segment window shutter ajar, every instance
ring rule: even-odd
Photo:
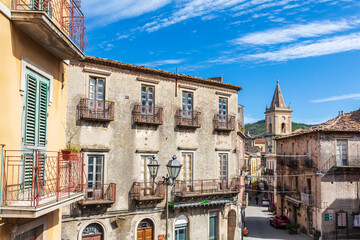
[[[48,95],[48,85],[40,80],[39,85],[39,105],[38,124],[38,146],[42,146],[42,147],[46,146],[46,140],[47,120],[47,115]]]
[[[25,118],[25,136],[24,142],[25,140],[25,145],[31,146],[35,146],[36,136],[35,137],[36,125],[36,111],[37,105],[36,101],[37,89],[37,83],[36,79],[29,75],[27,75],[27,87],[26,104],[25,109],[26,113]]]

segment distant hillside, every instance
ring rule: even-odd
[[[246,131],[246,134],[249,129],[250,133],[253,137],[260,138],[264,138],[265,136],[266,131],[265,120],[261,120],[259,121],[254,123],[248,124],[245,125],[245,133]],[[312,125],[305,124],[292,122],[292,131],[294,131],[300,128],[303,129],[305,129],[311,127]]]

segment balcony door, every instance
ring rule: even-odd
[[[103,194],[104,188],[103,183],[104,185],[104,155],[89,155],[88,158],[88,186],[87,191],[86,198],[94,200],[99,199],[101,199]]]
[[[186,152],[188,153],[182,153],[182,157],[183,167],[181,173],[182,171],[183,177],[184,182],[185,180],[186,186],[186,191],[191,191],[193,182],[193,153]]]
[[[226,121],[227,123],[228,109],[228,100],[229,99],[220,97],[219,100],[219,121],[221,125],[225,125],[222,127],[225,127]]]
[[[346,166],[348,165],[348,161],[347,152],[348,154],[347,140],[337,140],[336,155],[336,165],[339,166]]]
[[[103,79],[91,77],[89,83],[89,114],[97,118],[98,116],[100,117],[104,115],[105,95],[105,80]]]
[[[141,90],[141,106],[142,104],[141,110],[142,116],[150,116],[154,115],[154,100],[155,88],[152,86],[150,86],[142,85]]]
[[[228,154],[226,153],[219,153],[219,157],[220,173],[220,179],[225,180],[228,178]]]
[[[191,121],[191,120],[193,117],[193,93],[189,92],[183,92],[182,95],[182,117],[185,118],[185,121]],[[186,120],[187,119],[189,120]]]

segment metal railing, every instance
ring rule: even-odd
[[[27,0],[12,0],[12,10],[25,11],[39,11],[43,12],[57,24],[60,28],[83,52],[87,45],[86,41],[85,30],[85,19],[84,15],[80,9],[80,6],[77,5],[78,1],[70,0],[35,0],[31,1]]]
[[[277,156],[277,161],[280,165],[284,165],[285,163],[286,157],[284,156]]]
[[[94,203],[98,204],[103,203],[112,203],[116,201],[116,185],[115,183],[111,183],[109,184],[105,184],[96,186],[94,185],[89,185],[85,187],[85,196],[83,200],[82,199],[82,204],[89,204]]]
[[[297,157],[289,157],[284,161],[286,161],[286,165],[289,167],[296,168],[298,165]]]
[[[314,202],[314,198],[312,194],[309,194],[302,192],[301,191],[300,196],[301,202],[307,205],[312,206],[313,206]]]
[[[4,168],[3,197],[2,206],[11,206],[15,207],[19,206],[34,207],[58,201],[59,199],[68,198],[74,194],[83,192],[83,183],[84,177],[83,158],[83,154],[77,154],[70,158],[64,158],[61,152],[41,151],[26,151],[6,150],[4,154],[3,170]]]
[[[265,174],[268,175],[274,175],[274,169],[270,169],[266,168],[265,170]]]
[[[155,183],[151,182],[134,182],[131,197],[132,195],[132,199],[140,201],[149,200],[163,200],[165,197],[165,193],[166,189],[165,188],[165,184],[157,185]]]
[[[163,124],[163,108],[158,107],[135,105],[133,111],[133,115],[134,121],[135,123],[150,124],[160,125]]]
[[[224,131],[231,131],[235,130],[235,116],[222,116],[218,114],[215,114],[214,117],[213,121],[214,123],[214,128],[215,130]]]
[[[239,184],[239,179],[234,178],[232,179],[220,179],[198,180],[190,181],[180,180],[176,181],[175,190],[175,195],[183,197],[192,196],[222,194],[238,193],[240,191]]]
[[[82,98],[79,103],[77,108],[78,108],[79,115],[80,119],[92,120],[113,121],[114,119],[114,102],[110,101],[94,100],[86,98]]]
[[[313,166],[313,162],[311,156],[309,155],[304,156],[300,157],[300,161],[302,166],[312,167]]]
[[[360,156],[355,155],[350,155],[345,159],[338,160],[337,161],[336,156],[332,155],[321,167],[321,171],[323,172],[327,172],[328,171],[334,167],[339,167],[337,168],[346,167],[360,167]]]
[[[177,126],[196,127],[201,127],[200,118],[201,112],[195,111],[190,111],[178,109],[176,112],[175,118],[176,120],[176,124]]]

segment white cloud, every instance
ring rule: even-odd
[[[273,51],[255,54],[251,54],[243,57],[243,59],[253,61],[284,61],[292,59],[311,57],[331,54],[343,52],[360,49],[360,33],[354,33],[348,35],[332,37],[323,39],[316,42],[295,44],[295,45],[285,47],[277,51]]]
[[[139,63],[135,65],[150,67],[155,67],[165,65],[172,65],[181,63],[185,61],[185,59],[168,59],[164,60],[160,60],[149,62],[143,63]]]
[[[344,100],[349,99],[360,100],[360,93],[357,93],[353,94],[346,94],[344,95],[334,96],[322,99],[312,100],[309,102],[315,103],[319,103],[333,101]]]
[[[86,16],[91,20],[93,24],[101,25],[105,25],[123,19],[139,16],[146,13],[151,12],[160,8],[170,3],[172,0],[120,0],[122,1],[114,0],[99,1],[97,0],[87,0],[82,2],[82,7]]]
[[[184,5],[183,5],[170,16],[165,18],[155,20],[144,25],[142,29],[148,32],[153,32],[158,30],[183,21],[196,17],[200,17],[218,11],[226,9],[235,5],[239,3],[245,2],[245,0],[192,0],[190,1],[186,1]]]
[[[243,44],[266,45],[282,43],[290,42],[298,40],[300,38],[304,38],[317,37],[323,35],[330,34],[343,31],[357,27],[360,23],[360,20],[341,20],[339,21],[329,21],[317,22],[306,24],[300,24],[287,26],[284,28],[279,28],[271,29],[260,32],[251,33],[240,38],[235,39],[233,43],[239,44]]]
[[[257,122],[259,119],[254,118],[249,115],[245,115],[244,118],[244,122],[245,124]]]

